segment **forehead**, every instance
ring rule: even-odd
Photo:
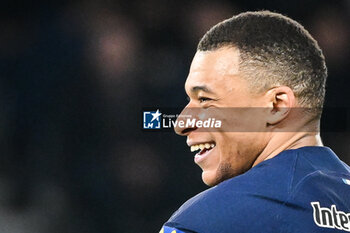
[[[196,86],[210,85],[218,88],[223,87],[227,87],[233,80],[232,76],[238,76],[239,72],[239,53],[238,49],[231,47],[226,47],[211,51],[197,51],[193,59],[188,77],[186,81],[185,87],[188,92],[192,88]]]

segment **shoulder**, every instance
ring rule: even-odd
[[[349,166],[342,162],[332,150],[326,147],[306,147],[299,151],[298,161],[296,162],[294,175],[293,182],[291,183],[294,194],[301,190],[309,190],[315,193],[320,194],[316,191],[324,190],[322,191],[327,191],[326,187],[330,187],[334,188],[341,184],[340,188],[345,186],[342,185],[344,184],[342,179],[348,179],[350,175],[350,170]]]
[[[226,181],[197,195],[186,202],[175,212],[165,225],[178,228],[187,229],[202,233],[209,232],[232,232],[232,228],[237,232],[259,232],[259,227],[263,224],[267,224],[266,227],[272,229],[266,232],[276,232],[275,230],[278,226],[267,223],[274,222],[281,222],[280,215],[278,210],[280,205],[286,200],[291,180],[292,166],[283,164],[265,163],[255,167],[244,174]]]
[[[323,147],[315,148],[306,148],[300,157],[298,162],[296,165],[297,168],[295,172],[294,179],[292,183],[292,191],[288,199],[303,202],[311,202],[317,200],[322,200],[327,203],[334,204],[347,203],[346,205],[350,207],[350,197],[348,194],[350,190],[350,168],[335,155],[333,151],[328,148]]]
[[[341,213],[350,213],[350,168],[344,163],[328,148],[321,148],[305,148],[299,156],[294,177],[294,181],[291,184],[291,192],[287,200],[285,205],[290,207],[293,211],[288,212],[289,217],[294,219],[294,222],[290,221],[285,224],[285,230],[296,229],[303,229],[309,232],[322,232],[329,228],[335,228],[337,223],[336,217],[329,222],[330,226],[324,226],[316,221],[315,216],[320,213],[314,207],[316,202],[319,210],[325,210],[333,208],[338,215],[337,210]]]
[[[312,216],[312,207],[309,203],[316,198],[328,200],[332,199],[332,190],[324,192],[326,188],[324,181],[331,187],[338,186],[344,188],[339,181],[339,174],[349,174],[348,167],[341,162],[329,149],[312,147],[286,151],[272,159],[263,162],[241,175],[226,181],[197,195],[186,202],[175,212],[165,225],[202,233],[209,232],[232,232],[233,228],[237,232],[260,232],[262,225],[265,229],[264,232],[281,232],[287,227],[291,229],[302,229],[306,226],[314,227]],[[299,226],[290,226],[291,218],[300,219]]]

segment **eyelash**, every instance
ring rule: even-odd
[[[199,97],[198,100],[200,103],[207,102],[205,101],[209,101],[212,99],[205,97]]]
[[[212,99],[205,97],[199,97],[198,100],[200,103],[204,103],[203,102],[212,100]],[[187,96],[186,98],[189,103],[190,99],[189,96],[188,98]]]

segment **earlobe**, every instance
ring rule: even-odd
[[[271,108],[268,113],[269,115],[267,119],[267,125],[275,125],[277,124],[287,117],[290,112],[291,108],[295,107],[295,96],[293,92],[290,87],[284,86],[280,86],[269,90],[267,94],[268,94]]]

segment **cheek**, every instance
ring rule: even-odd
[[[204,172],[205,171],[209,171],[213,172],[216,171],[220,163],[221,159],[221,153],[220,149],[217,145],[213,150],[206,160],[205,160],[203,164],[200,165]]]
[[[263,148],[263,144],[261,139],[262,133],[229,133],[224,135],[227,137],[223,137],[222,144],[220,147],[220,164],[230,164],[231,168],[234,173],[240,173],[244,172],[250,168],[261,151],[261,148]]]
[[[218,172],[221,170],[225,170],[226,171],[230,166],[231,168],[231,164],[235,164],[237,160],[237,146],[236,141],[234,135],[236,133],[224,132],[222,133],[217,133],[215,138],[216,144],[216,150],[214,156],[212,156],[210,169],[213,171]]]
[[[213,134],[216,144],[215,153],[200,167],[203,169],[202,178],[206,184],[211,185],[224,180],[241,174],[245,172],[251,168],[255,160],[261,151],[261,139],[262,133],[234,132],[218,132]]]
[[[222,127],[221,132],[244,132],[248,133],[251,132],[262,132],[266,130],[266,125],[263,113],[262,108],[244,107],[246,108],[227,108],[223,110],[220,110],[220,115],[216,117],[222,121]]]
[[[203,169],[202,178],[205,183],[210,186],[214,185],[222,181],[241,174],[245,172],[250,169],[255,157],[255,153],[253,152],[252,147],[255,137],[252,133],[248,135],[247,133],[237,133],[227,132],[225,133],[217,133],[215,139],[217,144],[215,153],[207,162],[202,168]]]

